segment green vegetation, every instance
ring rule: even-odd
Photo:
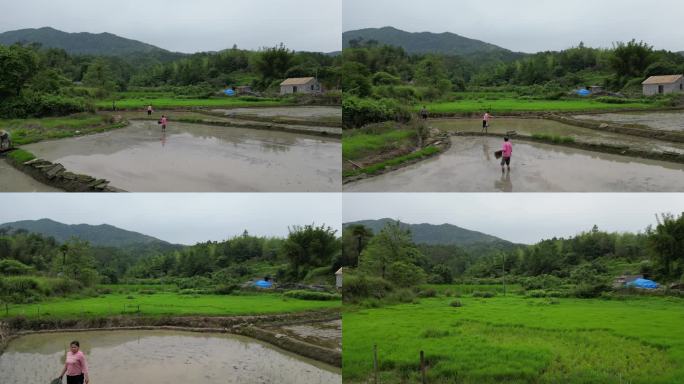
[[[304,300],[316,300],[320,301],[331,300],[341,300],[341,295],[337,294],[333,294],[325,292],[307,291],[302,290],[286,291],[283,296],[293,298]]]
[[[684,313],[684,302],[680,299],[629,297],[621,300],[533,299],[511,294],[484,299],[468,296],[455,300],[446,296],[422,299],[418,302],[368,309],[348,309],[343,316],[344,362],[343,375],[349,383],[363,383],[373,376],[373,345],[378,344],[379,383],[402,382],[420,382],[419,351],[425,351],[428,382],[433,383],[514,383],[610,383],[617,382],[648,383],[671,383],[684,381],[684,332],[679,324]],[[445,289],[460,290],[462,286],[445,286]]]
[[[569,143],[574,143],[575,141],[574,137],[568,136],[563,136],[547,134],[532,134],[532,138],[539,140],[548,141],[558,144]]]
[[[218,316],[279,313],[304,311],[338,307],[341,302],[333,300],[302,300],[273,293],[258,293],[234,295],[200,295],[189,293],[157,291],[144,289],[136,293],[123,293],[99,294],[94,297],[82,298],[59,298],[24,305],[9,304],[9,313],[5,313],[5,308],[0,308],[0,317],[8,317],[22,316],[30,318],[41,317],[73,318],[107,316],[125,314],[139,314],[147,316],[174,316],[195,315]],[[121,286],[112,286],[116,289]]]
[[[353,134],[344,136],[343,141],[343,159],[355,161],[378,152],[385,152],[393,150],[397,148],[413,146],[416,135],[415,131],[405,129],[400,130],[392,130],[376,134],[358,131]]]
[[[647,228],[644,233],[605,233],[596,227],[570,238],[552,238],[530,245],[503,244],[494,241],[471,248],[452,244],[415,245],[409,227],[389,220],[377,234],[358,223],[345,228],[342,241],[347,265],[343,290],[345,306],[343,336],[345,342],[343,376],[351,383],[367,382],[373,375],[373,347],[377,345],[379,382],[419,382],[419,352],[425,351],[428,382],[435,383],[557,383],[609,383],[618,381],[638,383],[672,383],[684,380],[684,332],[678,325],[684,310],[681,290],[667,288],[651,291],[613,285],[613,279],[622,274],[643,274],[667,287],[668,283],[684,281],[684,216],[660,214],[657,226]]]
[[[9,157],[18,163],[23,163],[32,160],[36,158],[33,154],[27,151],[21,149],[17,149],[9,153],[8,157]]]
[[[63,117],[57,117],[26,119],[0,119],[0,128],[10,131],[12,136],[13,142],[17,145],[23,145],[45,140],[65,138],[106,131],[112,129],[123,127],[126,122],[117,122],[111,116],[82,113]]]
[[[286,99],[258,98],[236,98],[222,97],[198,99],[178,98],[126,98],[125,93],[121,99],[116,99],[115,104],[117,109],[143,109],[150,105],[160,109],[184,108],[203,107],[224,107],[231,108],[260,106],[267,107],[290,105],[293,104]],[[111,100],[102,100],[95,103],[95,106],[99,109],[110,110],[113,104]]]
[[[644,109],[660,107],[661,105],[653,103],[652,101],[640,101],[636,100],[622,104],[606,103],[598,100],[586,99],[552,100],[541,100],[514,98],[508,99],[486,100],[474,100],[466,99],[462,100],[428,103],[427,108],[431,113],[442,114],[478,114],[488,110],[493,111],[498,114],[526,112],[563,112],[586,111],[606,111],[622,109]],[[416,111],[421,108],[418,106],[413,107]]]
[[[428,157],[440,152],[439,148],[433,146],[429,146],[407,155],[400,156],[365,167],[358,169],[343,171],[343,176],[348,177],[360,174],[362,173],[371,175],[376,174],[389,167],[396,166],[416,160]]]

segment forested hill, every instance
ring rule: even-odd
[[[171,52],[155,46],[138,41],[121,37],[110,33],[103,33],[95,34],[86,32],[76,33],[68,33],[49,27],[44,27],[37,29],[24,29],[0,33],[0,45],[10,45],[16,43],[40,43],[43,47],[64,49],[68,54],[83,55],[110,56],[128,56],[134,54],[150,54],[162,59],[166,58],[171,59],[183,56],[183,54]]]
[[[434,224],[411,224],[401,223],[401,227],[410,229],[413,241],[418,244],[439,245],[457,245],[462,247],[466,247],[478,244],[507,245],[511,246],[515,244],[508,241],[489,235],[479,232],[466,229],[450,224],[432,225]],[[343,224],[344,227],[355,225],[363,225],[372,230],[374,234],[378,234],[383,227],[389,222],[396,221],[391,219],[386,218],[377,220],[365,220]]]
[[[410,54],[420,54],[433,53],[464,56],[480,56],[485,54],[498,56],[501,60],[508,61],[517,59],[525,55],[495,45],[461,36],[450,32],[440,33],[423,32],[413,33],[400,30],[393,27],[385,27],[381,28],[370,28],[343,32],[343,48],[347,48],[357,44],[366,44],[370,41],[375,41],[383,45],[389,45],[401,47]]]
[[[119,248],[136,246],[151,246],[160,249],[177,247],[165,241],[135,232],[124,230],[107,224],[97,225],[80,224],[76,225],[69,225],[61,223],[48,219],[41,219],[39,220],[29,220],[0,224],[0,229],[9,227],[13,229],[23,229],[30,232],[52,237],[59,242],[65,242],[74,237],[87,241],[94,246],[115,247]]]

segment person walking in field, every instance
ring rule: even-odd
[[[67,376],[67,384],[88,384],[89,382],[88,368],[85,356],[80,350],[80,345],[78,341],[72,341],[70,344],[70,351],[67,352],[64,368],[59,376],[60,382],[65,373]]]
[[[490,119],[491,121],[492,116],[489,112],[487,110],[483,117],[482,126],[482,133],[488,133],[487,131],[489,127]]]
[[[504,142],[502,148],[502,155],[501,164],[502,174],[504,171],[504,165],[506,165],[507,169],[510,173],[510,162],[513,150],[511,142],[510,142],[508,137],[504,137]]]
[[[161,124],[163,132],[166,129],[168,120],[166,116],[164,115],[163,114],[159,122]]]
[[[151,105],[148,105],[147,108],[147,115],[150,116],[152,115],[153,109]]]
[[[425,105],[419,112],[421,117],[425,122],[427,120],[428,116],[428,112]]]

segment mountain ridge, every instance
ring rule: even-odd
[[[484,233],[467,229],[451,224],[446,223],[437,225],[427,223],[413,224],[405,223],[400,221],[400,226],[411,230],[413,240],[416,244],[469,246],[481,244],[490,244],[515,245],[515,243]],[[351,222],[343,223],[343,228],[353,225],[361,224],[371,229],[375,235],[384,227],[386,223],[396,221],[396,220],[388,218],[373,220],[362,220]]]
[[[432,53],[464,56],[468,56],[488,54],[497,56],[503,60],[512,60],[524,56],[524,53],[514,52],[496,45],[479,40],[473,39],[450,32],[435,33],[431,32],[408,32],[389,26],[379,28],[366,28],[343,32],[343,48],[349,48],[351,41],[359,38],[363,41],[374,40],[381,44],[403,47],[410,54],[427,54]]]
[[[87,241],[93,245],[107,247],[154,246],[158,246],[164,248],[171,248],[179,246],[151,236],[123,229],[107,224],[92,225],[88,224],[66,224],[49,219],[44,218],[37,220],[24,220],[0,224],[0,228],[24,229],[30,232],[52,237],[59,242],[63,243],[74,237]]]

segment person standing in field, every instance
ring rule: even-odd
[[[150,116],[151,116],[151,115],[153,111],[153,109],[151,105],[148,105],[147,108],[147,115]]]
[[[504,171],[504,165],[506,165],[509,172],[510,172],[510,160],[512,155],[512,151],[513,151],[511,142],[510,142],[508,137],[504,137],[504,142],[502,148],[502,157],[501,164],[502,174]]]
[[[0,150],[1,150],[5,147],[5,143],[7,148],[8,149],[12,147],[11,137],[9,132],[5,130],[0,130]]]
[[[486,112],[483,117],[482,126],[482,133],[489,133],[487,132],[489,125],[489,123],[492,117],[488,110]]]
[[[420,111],[421,118],[425,121],[427,120],[428,116],[428,112],[425,105],[423,107]]]
[[[165,128],[166,130],[168,120],[166,116],[164,115],[163,114],[160,120],[160,123],[162,127],[162,130],[165,131]]]
[[[88,368],[85,356],[80,350],[80,345],[78,341],[72,341],[70,344],[70,351],[67,352],[65,364],[64,368],[59,376],[60,381],[66,372],[67,378],[67,384],[88,384],[89,382]]]

